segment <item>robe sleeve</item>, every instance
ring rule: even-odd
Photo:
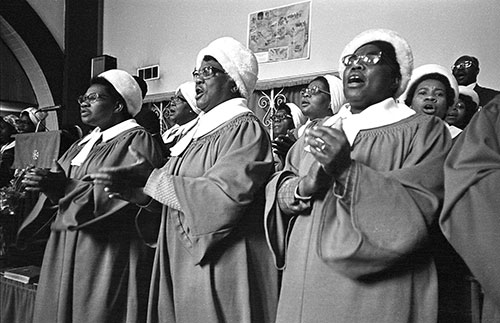
[[[170,215],[177,222],[180,239],[192,255],[197,264],[201,263],[209,252],[222,240],[229,235],[243,221],[249,221],[243,218],[258,192],[262,190],[274,167],[269,136],[260,124],[258,120],[252,117],[241,117],[239,121],[235,119],[220,132],[217,143],[213,143],[217,148],[215,160],[202,176],[197,177],[177,176],[170,176],[167,185],[173,184],[176,198],[168,197],[169,201],[178,200],[179,206],[178,210],[172,209]],[[164,189],[162,182],[157,180],[157,187],[151,187],[152,182],[148,180],[147,189],[148,193],[154,198]]]
[[[354,160],[351,166],[349,178],[342,196],[336,196],[333,187],[329,190],[321,207],[320,213],[321,219],[317,249],[319,256],[337,271],[351,278],[362,278],[400,265],[403,271],[410,261],[416,261],[410,257],[428,241],[430,225],[434,220],[441,205],[443,190],[443,163],[451,144],[449,135],[442,122],[436,119],[421,126],[417,131],[413,140],[412,148],[400,168],[388,171],[379,171],[375,169],[376,161],[370,167]]]
[[[59,215],[52,226],[53,230],[77,230],[97,223],[115,214],[119,211],[125,208],[130,209],[131,214],[136,214],[137,207],[125,201],[117,199],[109,199],[107,193],[103,191],[104,187],[100,185],[94,185],[93,182],[83,181],[78,178],[68,178],[64,196],[59,201]],[[150,163],[157,166],[161,165],[162,158],[161,151],[151,135],[142,130],[133,130],[131,134],[125,136],[106,154],[95,158],[102,158],[102,161],[92,161],[93,166],[88,166],[84,163],[81,167],[90,167],[86,172],[91,172],[97,170],[91,167],[128,165],[136,161],[134,159],[128,151],[128,146],[131,146],[148,159]],[[66,154],[60,158],[60,162],[68,175],[71,156]]]
[[[494,299],[496,303],[500,305],[500,259],[498,251],[500,244],[500,198],[496,195],[500,190],[500,96],[498,96],[478,112],[457,139],[446,160],[444,169],[445,177],[445,198],[442,212],[440,216],[440,225],[444,234],[451,244],[465,261],[488,295]]]

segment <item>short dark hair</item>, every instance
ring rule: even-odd
[[[146,95],[148,90],[148,86],[145,80],[142,78],[138,76],[134,76],[132,77],[136,80],[141,90],[143,100],[144,99]]]
[[[464,116],[462,121],[463,125],[459,125],[465,127],[470,121],[478,109],[478,104],[475,102],[473,100],[470,96],[463,94],[459,94],[459,99],[463,101],[465,105],[465,111]]]
[[[284,102],[282,102],[277,106],[276,111],[280,110],[284,110],[286,113],[287,114],[291,115],[291,110],[289,106]]]
[[[418,79],[412,84],[408,90],[407,96],[405,100],[405,104],[410,107],[416,90],[416,89],[420,83],[426,80],[431,79],[437,80],[441,82],[445,86],[446,94],[447,106],[449,107],[453,105],[455,100],[455,91],[451,86],[449,81],[444,75],[437,73],[431,73],[424,75]]]

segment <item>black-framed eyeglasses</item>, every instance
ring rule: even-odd
[[[319,88],[319,86],[315,85],[310,87],[301,89],[300,93],[301,93],[302,96],[309,96],[316,95],[319,93],[323,93],[329,95],[330,95],[330,93],[326,91]]]
[[[106,96],[101,94],[95,93],[90,93],[86,95],[80,95],[77,100],[79,104],[87,103],[92,104],[99,100],[99,99],[103,99],[107,97]]]
[[[459,69],[464,69],[469,68],[475,64],[471,61],[469,60],[458,63],[452,66],[452,70]]]
[[[269,118],[273,121],[271,122],[281,122],[287,119],[292,119],[292,116],[288,114],[275,114]]]
[[[223,70],[209,65],[203,67],[198,70],[195,69],[192,73],[193,78],[195,79],[200,78],[204,80],[210,79],[211,78],[215,76],[217,72],[222,73],[227,73]]]
[[[369,54],[361,55],[351,54],[347,55],[342,58],[342,63],[347,67],[351,66],[355,64],[361,63],[367,66],[372,66],[377,64],[381,61],[383,53],[381,51],[376,54]]]
[[[172,96],[170,99],[171,104],[177,105],[178,104],[183,102],[187,102],[188,101],[184,98],[176,95],[177,96]]]

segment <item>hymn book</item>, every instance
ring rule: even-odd
[[[40,275],[40,267],[32,265],[27,266],[19,267],[14,268],[6,269],[3,274],[5,278],[20,282],[25,284],[37,282]]]

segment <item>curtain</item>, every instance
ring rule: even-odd
[[[7,279],[1,276],[0,277],[0,323],[31,323],[33,319],[33,315],[37,285],[29,284],[25,284]]]

